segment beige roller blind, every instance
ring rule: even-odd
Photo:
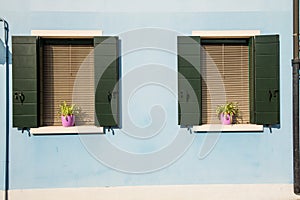
[[[249,61],[248,44],[224,44],[208,44],[202,45],[201,56],[202,63],[201,67],[202,81],[202,122],[205,124],[215,124],[220,122],[216,114],[216,106],[224,103],[225,102],[238,102],[240,110],[240,114],[239,123],[249,123],[250,119],[249,104]]]
[[[42,99],[41,103],[42,113],[42,122],[44,126],[61,125],[61,120],[58,114],[59,109],[59,105],[63,100],[70,104],[76,104],[79,109],[79,113],[76,117],[76,125],[94,125],[94,65],[93,46],[89,45],[69,44],[66,45],[48,44],[43,46],[43,61],[42,74],[43,78],[42,83]]]

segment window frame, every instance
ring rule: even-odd
[[[40,63],[39,69],[40,73],[39,77],[40,77],[39,85],[40,89],[39,102],[41,114],[40,119],[40,126],[43,127],[60,126],[61,122],[54,124],[50,125],[51,123],[55,123],[55,121],[59,119],[58,118],[54,119],[51,119],[54,121],[48,121],[46,122],[50,124],[49,125],[45,124],[45,116],[46,109],[44,109],[44,105],[47,105],[44,103],[45,97],[47,100],[47,95],[44,95],[47,93],[51,91],[46,90],[44,85],[47,74],[44,73],[45,57],[49,56],[45,53],[45,47],[46,49],[48,45],[54,46],[59,45],[57,46],[64,45],[62,46],[72,45],[73,47],[79,45],[79,46],[84,45],[90,46],[88,47],[90,48],[94,48],[93,45],[93,38],[48,38],[40,37],[39,42],[40,43],[39,48],[40,53],[39,55],[40,61],[39,65]],[[56,111],[50,111],[52,113],[56,115],[48,115],[53,118],[54,118],[58,116]],[[51,94],[50,99],[54,101],[55,97],[55,93],[56,92],[52,91],[52,96]],[[93,123],[89,124],[89,125],[88,124],[80,125],[78,126],[93,126],[95,124]],[[87,88],[90,92],[94,92],[94,88]],[[72,89],[67,92],[72,92],[71,96],[75,95],[73,94]],[[76,118],[77,124],[81,121]],[[67,103],[71,103],[69,98],[67,102]],[[88,103],[91,103],[91,100],[89,98]],[[94,75],[90,74],[93,77],[90,77],[92,80]],[[72,103],[74,103],[78,105],[77,101]],[[55,104],[55,110],[57,106],[57,104]],[[55,84],[50,85],[54,87]],[[93,114],[89,112],[90,116]],[[95,120],[93,115],[93,122]],[[95,110],[95,107],[93,107],[93,110]],[[75,88],[73,87],[76,91],[76,85]],[[63,100],[61,101],[65,100],[67,99],[61,99]],[[53,106],[52,109],[54,109]],[[46,119],[48,119],[47,116]]]
[[[262,132],[263,130],[264,125],[252,124],[250,119],[250,124],[239,124],[227,126],[224,129],[224,126],[220,126],[220,124],[212,124],[190,125],[192,126],[186,125],[181,125],[180,120],[180,118],[179,120],[179,124],[183,127],[193,127],[195,133],[196,132],[249,132]],[[192,33],[192,37],[199,36],[199,38],[203,39],[207,39],[234,38],[236,39],[241,38],[246,38],[248,39],[253,38],[258,35],[261,35],[259,30],[240,30],[238,31],[193,31]],[[253,112],[250,107],[249,109],[251,113],[252,112]],[[180,111],[179,118],[182,114]],[[250,63],[249,65],[249,73],[250,71]],[[249,56],[249,62],[251,58]],[[280,53],[278,56],[280,57]],[[280,102],[279,100],[279,104],[280,106]],[[280,110],[279,108],[279,112],[280,114]]]
[[[58,135],[63,134],[61,135],[68,134],[88,134],[105,133],[107,129],[115,128],[116,127],[104,126],[89,126],[91,125],[85,126],[76,126],[68,128],[68,130],[60,126],[43,126],[34,128],[30,127],[19,127],[14,125],[14,127],[24,130],[29,129],[32,134],[37,135],[45,135],[51,134]],[[102,31],[96,30],[84,30],[86,31],[78,30],[41,30],[31,30],[31,36],[36,36],[36,38],[41,37],[45,39],[91,39],[95,41],[95,38],[100,37],[105,37],[118,38],[111,36],[102,36]],[[39,73],[39,69],[37,69],[37,76]],[[38,57],[36,63],[39,63]],[[117,38],[117,45],[119,44]],[[118,115],[120,118],[120,113]],[[40,81],[37,82],[40,84]],[[118,49],[117,47],[117,51],[119,51]],[[96,48],[96,46],[93,47]],[[95,118],[96,121],[96,115]],[[119,93],[120,95],[120,90]]]
[[[247,81],[243,83],[239,82],[233,82],[241,86],[242,88],[229,88],[225,86],[228,81],[222,78],[224,70],[222,74],[222,70],[218,69],[220,76],[223,80],[214,81],[207,79],[206,74],[205,76],[205,71],[209,71],[209,68],[207,68],[206,64],[202,63],[203,61],[207,60],[207,54],[203,55],[201,53],[201,67],[200,71],[203,70],[204,74],[201,74],[203,83],[202,84],[202,106],[204,112],[202,112],[202,124],[213,124],[219,122],[215,114],[215,108],[209,108],[203,104],[207,100],[213,100],[209,96],[209,90],[203,88],[204,85],[206,84],[205,81],[206,80],[212,84],[212,90],[218,90],[220,81],[224,84],[224,89],[226,92],[226,97],[230,99],[228,95],[233,94],[240,93],[239,97],[235,96],[236,100],[227,100],[228,102],[232,101],[236,103],[238,98],[239,102],[240,114],[244,111],[245,116],[241,115],[241,122],[246,115],[246,123],[239,123],[242,124],[250,124],[250,111],[251,113],[250,104],[250,80],[249,82],[250,67],[249,63],[251,58],[250,57],[250,42],[248,38],[204,38],[206,39],[201,38],[201,51],[210,51],[204,49],[210,46],[218,45],[218,47],[214,47],[218,52],[222,51],[222,54],[217,54],[223,56],[225,51],[223,47],[229,45],[231,49],[233,45],[239,47],[239,53],[241,53],[241,46],[243,46],[244,51],[248,51],[244,58],[243,65],[242,69],[242,67],[234,68],[239,70],[241,69],[245,70],[245,74],[244,74],[239,77],[245,77]],[[222,60],[222,64],[220,62],[220,60],[211,60],[215,63],[219,63],[219,65],[226,65],[226,61]],[[219,97],[214,100],[225,98],[224,94]],[[219,105],[223,103],[222,101],[218,103],[216,101],[213,105]],[[241,55],[238,55],[238,61],[236,62],[241,62]],[[215,121],[212,123],[205,123],[210,120]],[[242,89],[238,92],[234,89]],[[225,70],[225,73],[229,71],[231,75],[231,71]],[[215,93],[211,95],[219,96]],[[229,62],[232,62],[233,57]],[[222,50],[219,49],[221,45]],[[220,68],[217,65],[216,68]],[[246,87],[248,88],[242,91]],[[210,66],[212,65],[207,64]],[[203,114],[206,113],[207,115]],[[229,67],[227,63],[228,68]],[[209,75],[212,76],[212,74]],[[228,50],[227,51],[228,54]]]

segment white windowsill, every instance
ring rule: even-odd
[[[231,125],[213,124],[205,124],[203,125],[197,126],[193,126],[192,130],[195,132],[263,132],[263,125],[249,124],[235,124]]]
[[[70,127],[56,126],[44,126],[46,127],[32,128],[30,129],[30,133],[34,135],[49,135],[54,134],[52,135],[69,134],[99,134],[103,133],[103,127],[89,126],[74,126]]]

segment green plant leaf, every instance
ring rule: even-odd
[[[76,109],[77,111],[75,104],[69,105],[65,102],[67,101],[62,102],[59,106],[59,114],[63,116],[66,116],[76,114]]]
[[[216,111],[218,117],[219,117],[221,113],[222,114],[226,115],[229,114],[232,118],[232,116],[236,116],[236,118],[239,114],[239,112],[238,103],[236,102],[229,102],[227,103],[226,104],[217,106]]]

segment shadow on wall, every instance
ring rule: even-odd
[[[6,56],[5,51],[6,53],[6,48],[4,43],[1,38],[0,43],[0,64],[5,64],[6,62]],[[10,51],[9,54],[9,64],[12,64],[12,55]]]

